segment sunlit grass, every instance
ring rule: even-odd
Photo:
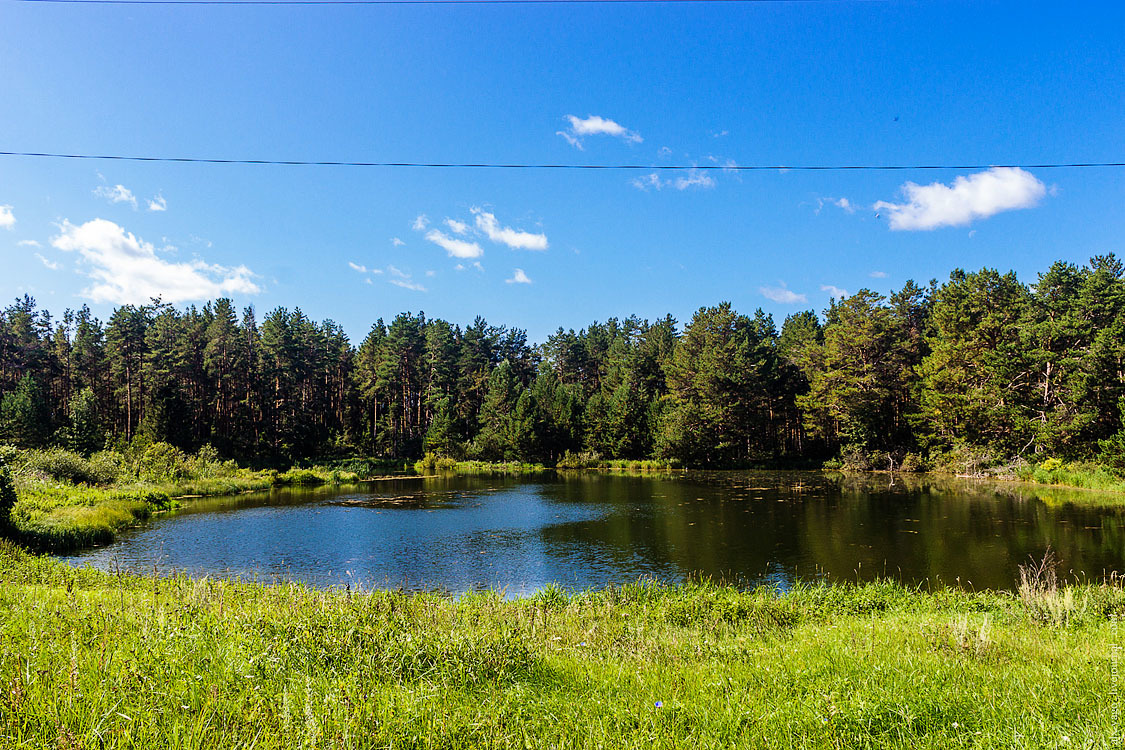
[[[1119,747],[1121,736],[1113,718],[1111,661],[1116,632],[1110,618],[1125,612],[1125,592],[1115,585],[1066,588],[1088,605],[1064,621],[1040,619],[1017,595],[946,590],[929,593],[890,583],[801,586],[790,592],[746,591],[700,582],[673,587],[645,582],[574,594],[553,588],[513,602],[492,591],[461,596],[314,589],[298,585],[263,586],[239,581],[116,575],[69,567],[0,545],[0,747],[440,747],[773,748]]]

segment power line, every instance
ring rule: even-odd
[[[490,5],[591,4],[720,4],[842,2],[847,0],[9,0],[15,2],[60,4],[157,5],[206,5],[227,6],[250,5],[282,5],[305,6],[330,5]],[[860,2],[881,2],[884,0],[852,0]]]
[[[556,170],[709,171],[902,171],[927,170],[979,170],[995,168],[1047,169],[1118,168],[1125,167],[1125,162],[1015,163],[987,164],[818,164],[709,164],[695,165],[673,164],[616,164],[420,162],[327,161],[141,156],[0,151],[0,156],[80,160],[101,160],[143,162],[283,166],[440,169]]]

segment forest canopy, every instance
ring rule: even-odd
[[[994,463],[1048,456],[1125,468],[1122,408],[1125,404],[1125,276],[1121,260],[1106,254],[1082,266],[1058,261],[1029,285],[995,270],[953,271],[945,282],[909,283],[888,297],[866,289],[832,303],[821,315],[806,310],[788,316],[780,326],[760,309],[747,316],[727,302],[701,308],[684,325],[669,315],[654,321],[610,318],[577,331],[559,329],[540,345],[528,343],[526,332],[477,319],[464,327],[417,312],[377,320],[357,347],[334,321],[313,322],[299,309],[275,308],[259,321],[252,307],[239,312],[228,298],[182,309],[159,302],[118,307],[103,323],[86,306],[55,317],[24,295],[0,315],[0,442],[31,448],[58,444],[86,454],[108,447],[163,441],[192,452],[208,444],[224,455],[258,463],[348,454],[409,458],[428,453],[459,458],[556,462],[569,452],[618,459],[667,458],[693,466],[729,466],[776,462],[819,462],[839,455],[857,466],[947,460]]]

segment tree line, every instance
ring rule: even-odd
[[[670,315],[651,322],[634,316],[593,323],[579,331],[559,329],[540,345],[529,344],[525,331],[476,320],[464,327],[418,312],[377,321],[357,347],[333,321],[311,321],[301,310],[278,307],[259,321],[252,307],[238,312],[229,298],[181,309],[159,302],[118,307],[104,323],[85,306],[56,318],[25,295],[0,315],[0,441],[26,447],[62,445],[82,453],[133,443],[162,441],[192,451],[209,444],[224,455],[258,463],[351,454],[408,458],[430,453],[460,458],[556,462],[568,453],[620,459],[673,458],[692,466],[733,466],[758,462],[819,461],[839,455],[853,464],[907,463],[951,456],[980,463],[1049,456],[1125,467],[1122,415],[1125,389],[1125,266],[1107,254],[1081,266],[1057,261],[1030,286],[996,270],[954,271],[944,283],[914,284],[886,296],[866,289],[832,303],[821,315],[809,310],[787,316],[779,328],[762,310],[742,315],[727,302],[699,309],[683,327]]]

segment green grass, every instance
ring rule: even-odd
[[[1120,473],[1101,465],[1086,463],[1064,463],[1057,459],[1048,459],[1040,463],[1024,467],[1018,473],[1020,480],[1041,484],[1056,485],[1109,492],[1125,492],[1125,480]]]
[[[1111,619],[1125,613],[1125,593],[1117,586],[1033,587],[1026,595],[911,590],[892,583],[802,586],[786,594],[765,590],[746,592],[702,582],[672,587],[643,582],[570,595],[552,587],[529,599],[506,601],[493,591],[460,597],[380,591],[366,593],[208,579],[142,577],[76,569],[0,544],[0,747],[276,748],[730,748],[1119,748],[1111,657],[1121,637]],[[1068,600],[1048,611],[1069,613],[1066,617],[1044,616],[1034,602],[1054,595]]]
[[[157,444],[134,456],[106,451],[87,458],[59,449],[21,451],[3,446],[1,458],[12,467],[17,497],[9,520],[18,540],[37,549],[62,551],[111,542],[119,531],[150,518],[152,514],[176,507],[184,499],[269,490],[273,487],[355,483],[360,478],[356,473],[339,468],[316,466],[285,471],[253,471],[201,455],[187,456],[164,444]]]
[[[514,461],[502,461],[494,462],[474,460],[460,461],[446,457],[439,457],[433,454],[427,454],[424,458],[414,463],[413,467],[416,474],[425,475],[440,473],[481,476],[496,476],[545,473],[553,470],[543,464]]]

